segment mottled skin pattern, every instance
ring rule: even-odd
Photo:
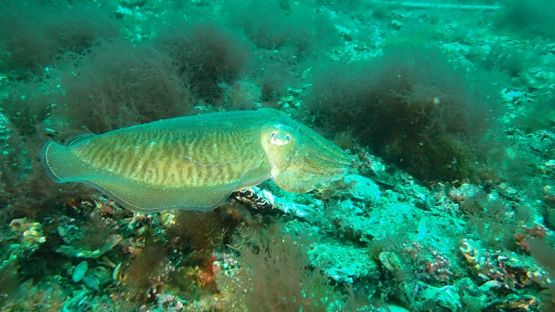
[[[82,182],[96,187],[128,208],[136,211],[149,212],[178,208],[186,209],[211,210],[227,198],[231,192],[243,189],[260,183],[271,177],[281,188],[296,192],[310,191],[319,184],[341,176],[350,164],[349,158],[341,150],[307,127],[293,120],[283,113],[272,109],[262,109],[255,111],[223,112],[163,120],[112,131],[99,135],[90,135],[78,138],[66,147],[50,141],[45,145],[43,159],[49,172],[57,182]]]

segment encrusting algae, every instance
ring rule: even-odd
[[[222,112],[168,119],[121,129],[98,135],[91,134],[79,137],[66,146],[50,141],[45,144],[42,157],[44,165],[57,183],[73,182],[89,184],[103,192],[128,209],[143,212],[153,212],[169,209],[178,209],[210,211],[224,201],[231,193],[260,183],[271,178],[283,189],[295,192],[307,192],[322,184],[343,176],[351,164],[349,156],[314,131],[277,110],[261,109],[254,111]]]

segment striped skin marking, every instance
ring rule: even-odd
[[[241,173],[251,166],[268,166],[264,158],[260,156],[261,148],[256,155],[252,149],[245,148],[241,133],[232,131],[228,133],[221,131],[203,135],[196,133],[174,134],[169,130],[163,131],[159,130],[132,135],[128,133],[120,135],[99,135],[77,145],[74,150],[77,156],[93,168],[106,170],[112,173],[134,180],[157,185],[176,186],[202,186],[210,183],[223,184],[235,181],[241,177]],[[231,158],[222,159],[213,155],[231,155],[237,155]]]

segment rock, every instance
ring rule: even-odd
[[[414,283],[403,283],[402,291],[403,291],[406,298],[402,298],[412,307],[417,309],[414,310],[423,311],[428,310],[428,307],[436,307],[438,311],[462,311],[462,306],[459,288],[454,285],[449,285],[441,287],[435,287],[418,281]]]
[[[525,92],[517,90],[513,90],[506,88],[504,88],[501,92],[502,101],[505,103],[515,103],[517,102],[526,95]]]
[[[463,183],[462,185],[458,187],[454,187],[450,189],[448,195],[450,199],[457,203],[461,203],[468,199],[475,198],[481,191],[479,187],[475,185],[466,183]]]
[[[546,225],[552,229],[555,229],[555,208],[549,208],[547,209],[546,218]]]
[[[316,243],[308,252],[309,257],[312,265],[319,268],[328,276],[337,282],[342,282],[352,284],[355,280],[359,280],[365,278],[369,278],[378,279],[380,275],[376,264],[369,256],[366,248],[360,248],[337,242]]]
[[[349,185],[351,185],[349,192],[352,197],[359,200],[371,202],[376,202],[380,199],[381,195],[379,187],[375,182],[368,178],[363,176],[357,175],[348,175],[344,177],[344,182]]]
[[[104,267],[100,266],[88,271],[88,273],[83,277],[83,282],[87,287],[96,291],[100,291],[101,287],[111,282],[111,272]]]
[[[332,213],[333,222],[337,225],[337,230],[342,234],[347,234],[358,241],[368,243],[374,240],[383,240],[398,236],[400,232],[406,234],[414,231],[416,224],[416,220],[422,219],[421,211],[410,205],[396,203],[392,203],[381,206],[371,210],[366,213],[352,201],[341,201]]]
[[[19,237],[21,245],[24,250],[28,250],[32,252],[36,251],[40,246],[42,244],[46,242],[46,237],[44,234],[42,225],[38,222],[33,222],[25,218],[20,218],[18,219],[14,219],[10,222],[10,226],[13,232],[17,233]]]
[[[523,78],[527,83],[528,86],[534,89],[542,89],[547,88],[551,86],[555,83],[555,73],[552,72],[543,68],[538,67],[534,67],[523,73]]]
[[[399,258],[395,253],[387,251],[384,251],[379,254],[378,258],[380,262],[386,270],[392,273],[392,274],[400,276],[405,270]]]
[[[422,296],[425,300],[425,302],[434,302],[435,306],[443,307],[451,310],[452,311],[456,311],[461,310],[462,306],[460,302],[460,296],[458,291],[455,286],[448,285],[443,287],[428,287],[423,291]]]

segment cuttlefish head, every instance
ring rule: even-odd
[[[295,121],[283,114],[280,119],[264,125],[261,135],[261,142],[271,167],[271,175],[276,184],[285,190],[298,193],[307,192],[324,185],[345,175],[351,164],[351,159],[346,153],[307,126]]]

